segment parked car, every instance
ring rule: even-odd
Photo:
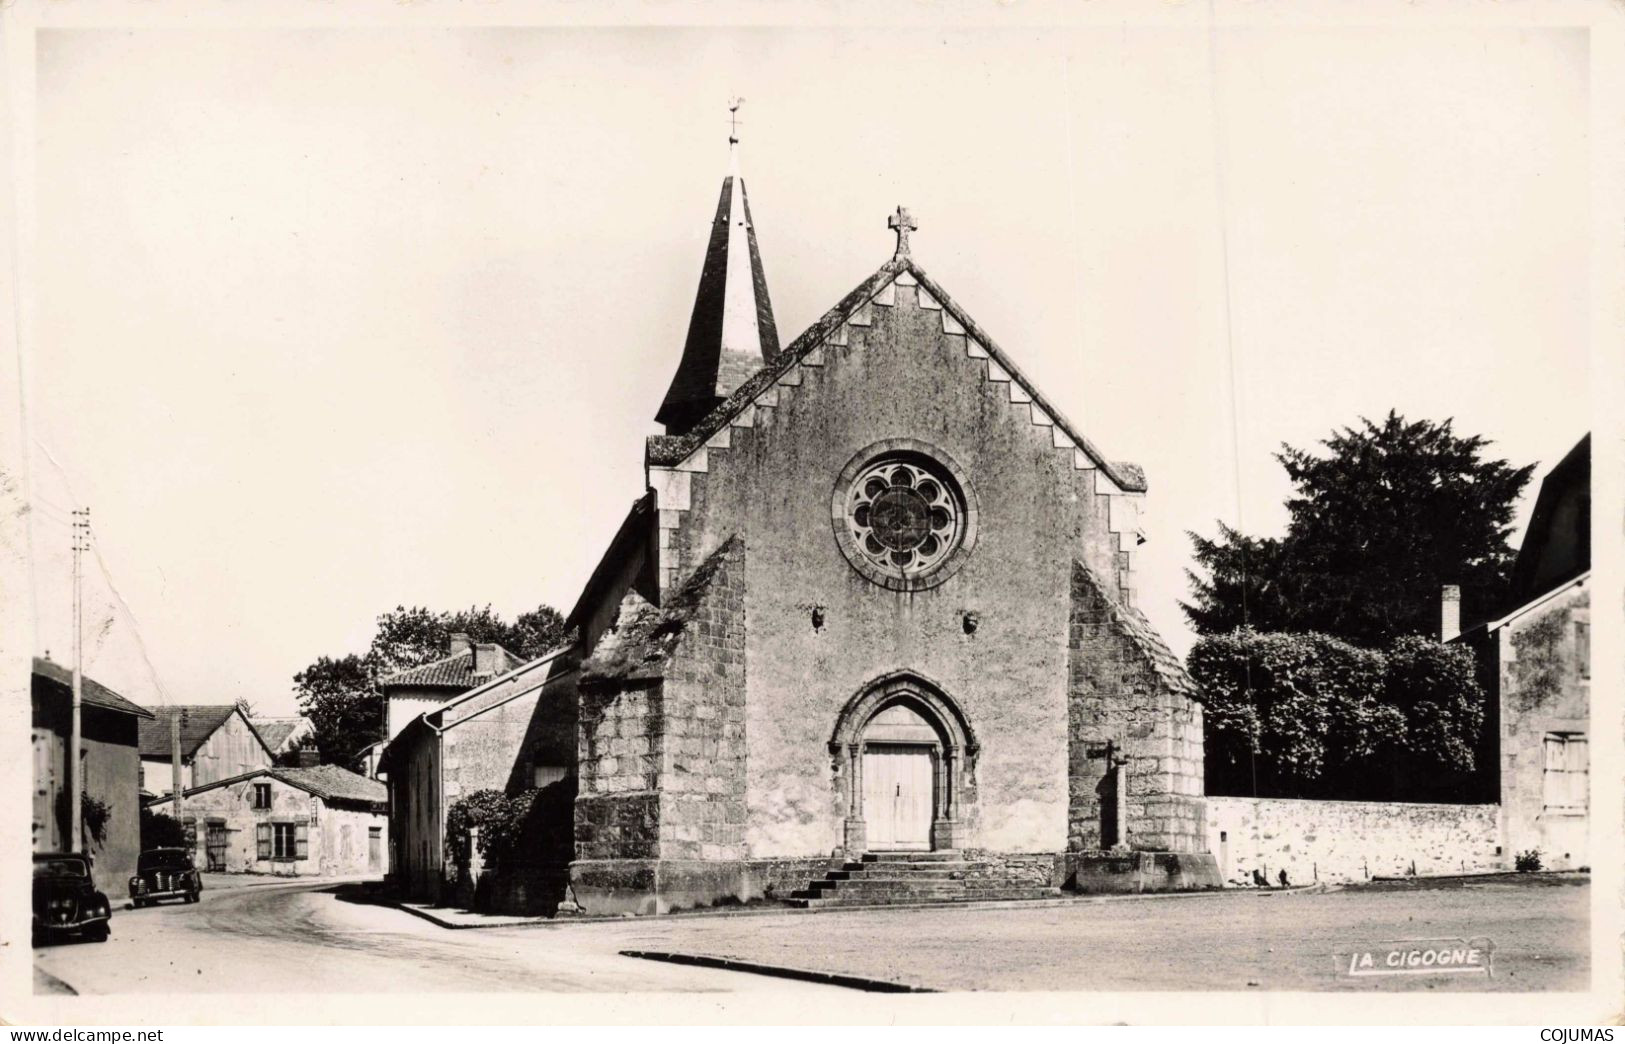
[[[37,946],[60,934],[76,934],[95,942],[105,941],[109,935],[110,907],[107,897],[92,884],[89,859],[84,855],[72,853],[36,853],[33,858],[32,905],[32,942]]]
[[[178,847],[148,849],[139,856],[136,875],[130,879],[129,890],[133,906],[140,908],[168,898],[180,898],[190,903],[197,903],[202,887],[201,877],[194,867],[189,850]]]

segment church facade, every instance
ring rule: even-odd
[[[645,454],[647,485],[569,619],[580,629],[579,661],[539,705],[577,718],[574,898],[588,912],[651,911],[790,892],[837,861],[867,852],[956,851],[1076,888],[1132,874],[1140,887],[1217,884],[1203,825],[1201,712],[1189,677],[1134,604],[1137,513],[1147,486],[1139,467],[1110,459],[1071,424],[912,257],[908,212],[892,215],[896,253],[791,344],[780,347],[743,181],[734,173],[723,184],[686,345]]]

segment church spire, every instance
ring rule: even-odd
[[[738,172],[737,120],[730,118],[730,164],[720,194],[682,358],[656,418],[673,435],[682,434],[764,365],[773,361],[779,352],[779,343],[744,183]],[[729,111],[737,113],[737,101]]]

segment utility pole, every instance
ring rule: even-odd
[[[73,510],[73,649],[70,739],[65,759],[69,781],[70,824],[67,851],[77,853],[83,851],[82,816],[82,798],[84,787],[81,753],[82,737],[81,715],[83,639],[82,554],[89,549],[90,529],[90,509],[86,508]]]
[[[170,737],[171,741],[173,810],[176,821],[184,827],[182,780],[182,765],[180,735],[181,715],[178,709],[171,707],[170,724]]]

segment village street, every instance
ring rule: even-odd
[[[354,902],[358,887],[308,883],[206,891],[200,905],[115,912],[112,940],[104,944],[64,944],[36,950],[36,967],[82,993],[166,992],[833,991],[839,987],[631,958],[620,951],[643,950],[738,958],[763,964],[844,974],[937,990],[1559,990],[1584,988],[1589,975],[1587,926],[1590,889],[1585,875],[1536,875],[1370,886],[1323,893],[1273,892],[1088,900],[1049,905],[691,916],[468,930],[447,930],[391,907]],[[1494,977],[1437,974],[1349,979],[1335,955],[1395,940],[1486,937],[1494,943]]]

